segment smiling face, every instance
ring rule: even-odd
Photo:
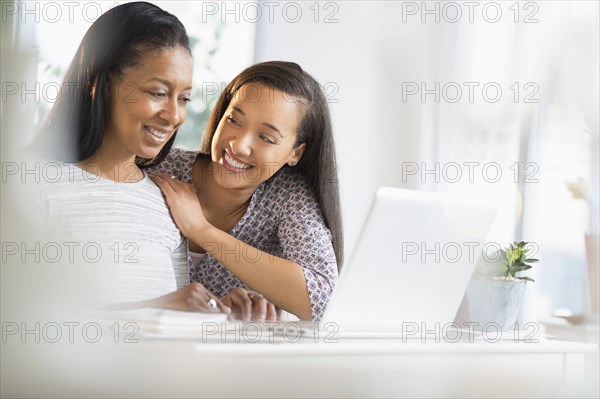
[[[117,160],[133,162],[136,156],[144,158],[154,158],[186,119],[186,105],[191,95],[193,61],[187,50],[177,47],[154,52],[144,56],[136,66],[124,70],[122,76],[111,78],[111,92],[110,115],[101,147],[102,154],[109,154]]]
[[[251,83],[243,86],[236,92],[220,121],[212,140],[211,151],[214,170],[213,175],[217,183],[227,188],[255,188],[272,176],[286,164],[293,166],[299,161],[305,148],[305,144],[294,147],[297,136],[296,132],[302,113],[300,103],[282,92],[261,84]]]

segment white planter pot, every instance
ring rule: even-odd
[[[472,327],[479,331],[484,330],[492,323],[503,331],[511,331],[517,319],[522,299],[526,285],[526,281],[520,280],[513,280],[486,278],[473,278],[470,282],[457,316],[456,321],[461,325],[466,322],[478,323]]]

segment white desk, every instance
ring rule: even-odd
[[[144,340],[134,344],[103,342],[93,345],[38,346],[29,345],[26,354],[17,344],[3,348],[3,396],[55,396],[222,397],[505,397],[510,396],[561,397],[584,396],[591,392],[596,381],[583,381],[584,354],[598,350],[594,344],[553,341],[531,343],[504,341],[493,343],[483,341],[458,343],[388,340],[348,340],[335,343],[200,343],[189,340]]]

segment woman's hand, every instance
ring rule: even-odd
[[[255,292],[238,287],[233,289],[225,296],[221,300],[223,304],[231,309],[231,318],[236,320],[253,321],[277,321],[277,312],[275,306],[261,295]]]
[[[191,284],[171,293],[145,302],[145,305],[151,307],[165,308],[170,309],[188,311],[209,312],[213,313],[217,312],[231,314],[231,309],[225,305],[201,284],[197,282],[192,282]]]
[[[204,228],[211,227],[204,214],[200,203],[197,197],[195,186],[184,183],[171,176],[165,174],[159,175],[149,174],[150,178],[155,182],[162,191],[165,197],[172,216],[177,226],[181,232],[186,238],[190,238],[195,232],[201,232]]]
[[[109,310],[128,310],[146,307],[152,307],[188,311],[231,314],[231,309],[225,305],[201,284],[197,282],[192,282],[191,284],[171,293],[153,299],[112,305],[105,307]]]

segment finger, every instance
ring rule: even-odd
[[[230,319],[232,320],[236,320],[237,321],[242,320],[242,314],[241,307],[237,305],[233,305],[235,306],[232,306],[232,311],[230,315]]]
[[[214,312],[214,310],[209,304],[207,299],[201,296],[195,295],[191,296],[186,298],[185,299],[186,308],[192,311],[208,313]]]
[[[154,174],[154,176],[157,176],[161,178],[166,181],[177,182],[179,181],[176,176],[163,173],[164,174]]]
[[[221,301],[212,295],[211,294],[207,294],[200,302],[204,308],[209,309],[206,311],[213,313],[227,313],[228,308],[223,305]]]
[[[195,301],[195,308],[199,311],[207,313],[227,313],[228,308],[215,298],[209,298],[207,299],[203,298]]]
[[[230,296],[228,294],[220,299],[221,303],[225,305],[226,306],[231,308],[233,304]]]
[[[174,192],[178,193],[187,192],[191,193],[192,197],[196,195],[197,191],[196,187],[193,184],[189,184],[178,180],[176,176],[172,176],[165,174],[155,175],[153,176],[158,176],[163,182],[167,184],[172,188]]]
[[[224,306],[221,301],[217,298],[201,284],[198,282],[192,282],[190,285],[190,297],[187,299],[192,302],[198,310],[205,312],[212,312],[210,313],[220,312],[227,313],[227,307]]]
[[[170,186],[173,190],[177,192],[189,186],[189,184],[183,182],[177,179],[177,177],[173,175],[163,174],[159,174],[161,175],[155,175],[153,176],[157,176]]]
[[[234,320],[242,320],[249,321],[252,313],[252,302],[248,295],[248,292],[244,289],[240,287],[236,287],[229,292],[223,299],[227,299],[228,305],[231,306],[231,312],[230,317]]]
[[[268,321],[277,321],[277,310],[274,304],[270,302],[268,302],[266,311],[266,315],[265,320]]]
[[[215,299],[217,303],[217,309],[222,313],[229,315],[231,314],[231,308],[223,303],[223,302],[219,300],[215,297],[212,298]]]
[[[171,184],[167,181],[171,179],[166,180],[164,177],[166,175],[149,175],[149,176],[152,180],[162,191],[167,196],[174,193],[176,191],[175,190]]]
[[[253,304],[251,299],[249,298],[248,294],[245,290],[238,293],[237,292],[235,296],[238,302],[238,306],[241,313],[241,319],[245,321],[250,321],[252,316],[252,308]]]
[[[252,321],[264,321],[266,316],[267,310],[267,302],[268,302],[265,298],[257,294],[251,296],[253,304],[252,309]]]
[[[229,309],[229,313],[228,313],[230,321],[231,320],[239,320],[242,318],[241,311],[240,307],[237,305],[237,301],[234,301],[234,299],[231,294],[230,294],[221,299],[222,303]]]

